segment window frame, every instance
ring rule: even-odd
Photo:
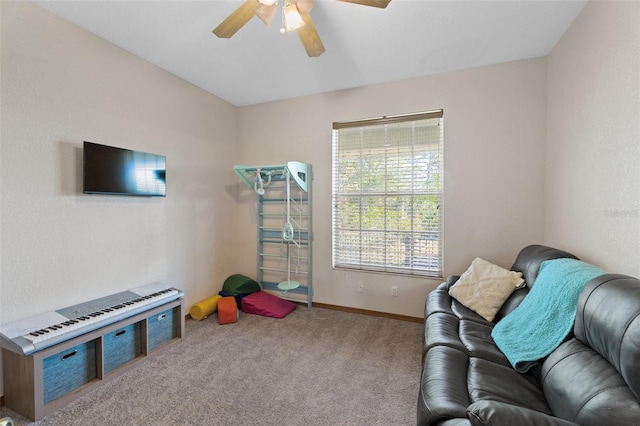
[[[415,275],[436,278],[443,278],[443,252],[444,238],[443,215],[444,181],[444,140],[443,109],[424,112],[387,116],[349,121],[334,122],[332,133],[332,222],[331,226],[332,248],[332,268],[337,269],[357,270],[367,272],[388,273],[402,275]],[[428,211],[436,214],[434,221],[438,228],[427,232],[414,230],[413,223],[417,216],[416,212],[412,210],[410,215],[411,231],[390,230],[386,227],[390,210],[386,208],[390,198],[410,197],[410,204],[414,207],[416,198],[425,197],[426,191],[414,191],[416,179],[412,171],[411,182],[411,191],[407,193],[387,191],[387,183],[390,166],[387,161],[387,148],[386,139],[384,151],[385,164],[384,168],[385,184],[385,191],[368,194],[360,187],[360,193],[337,189],[345,184],[338,175],[342,167],[337,162],[346,155],[340,156],[340,130],[359,128],[362,132],[375,126],[384,125],[385,139],[388,132],[387,125],[412,123],[436,119],[439,132],[436,151],[428,148],[429,156],[436,156],[438,189],[428,191],[428,197],[435,197],[436,208],[430,207]],[[401,246],[400,235],[404,233],[404,252],[405,266],[398,266],[400,254],[388,255],[384,247],[384,261],[375,264],[362,260],[362,250],[358,261],[347,259],[349,255],[353,256],[356,250],[340,249],[345,244],[338,235],[341,230],[346,232],[346,228],[340,227],[338,217],[340,212],[346,213],[347,207],[339,208],[348,197],[359,198],[359,226],[348,230],[360,235],[356,238],[362,248],[363,234],[374,232],[385,235],[381,237],[387,247],[388,234],[398,234],[394,241],[396,246]],[[376,197],[384,200],[384,229],[362,227],[364,199],[370,200]],[[418,251],[416,240],[421,235],[423,240],[425,235],[436,235],[437,239],[427,238],[436,249],[426,249],[429,254],[424,260],[427,266],[420,266],[416,260]],[[417,154],[413,151],[417,143],[413,133],[411,139],[411,168],[415,163]],[[355,157],[363,165],[363,144],[360,149],[360,155]],[[409,264],[407,265],[406,243],[409,236]],[[434,141],[425,137],[423,144],[433,144]],[[369,149],[376,144],[369,141],[365,148]],[[365,257],[373,257],[370,250],[365,252]],[[400,161],[402,154],[398,154],[394,160]],[[424,122],[418,124],[428,127]]]

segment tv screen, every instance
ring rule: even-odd
[[[83,152],[83,193],[90,194],[130,195],[137,196],[166,196],[166,156],[158,155],[98,144],[85,141]]]

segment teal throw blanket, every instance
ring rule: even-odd
[[[573,259],[562,258],[546,261],[542,263],[534,286],[518,307],[497,323],[492,332],[492,337],[497,345],[517,371],[526,372],[535,365],[537,361],[547,356],[560,345],[572,329],[575,318],[577,301],[580,293],[588,281],[607,272],[592,265]]]

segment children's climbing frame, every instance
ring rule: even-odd
[[[306,302],[309,309],[312,305],[313,290],[312,281],[312,244],[313,240],[312,223],[312,165],[291,160],[288,164],[256,166],[236,165],[233,169],[243,182],[257,194],[258,252],[258,280],[263,290],[273,290],[282,298]]]

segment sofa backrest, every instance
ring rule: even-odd
[[[543,261],[561,258],[566,258],[579,259],[571,253],[565,251],[541,245],[531,245],[522,249],[518,255],[511,269],[511,270],[521,272],[529,289],[533,286],[541,265]]]
[[[495,318],[494,321],[498,321],[516,308],[528,293],[534,284],[542,262],[553,259],[562,258],[568,258],[579,259],[572,254],[565,251],[541,245],[531,245],[522,249],[519,253],[511,269],[522,273],[527,285],[521,289],[514,291],[502,306]]]

